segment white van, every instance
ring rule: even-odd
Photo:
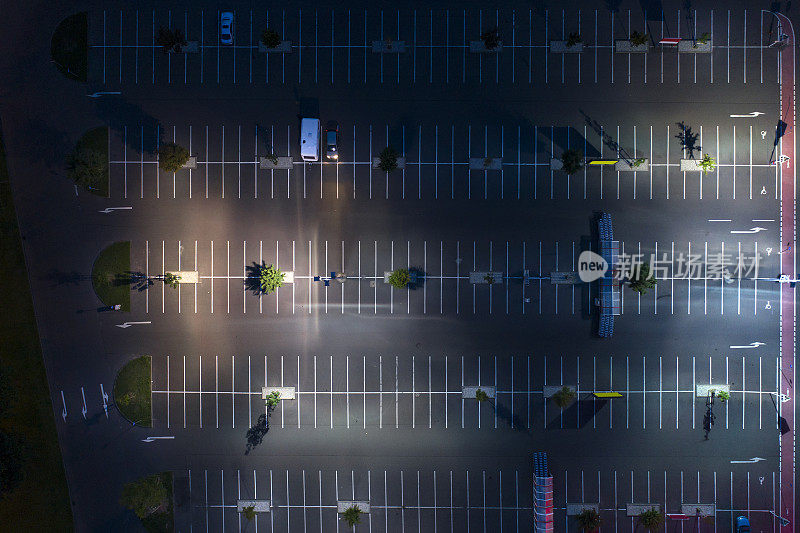
[[[315,162],[319,160],[320,140],[320,120],[316,118],[303,118],[301,121],[301,134],[300,143],[302,161]]]

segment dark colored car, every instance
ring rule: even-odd
[[[327,159],[338,160],[339,155],[338,148],[339,134],[338,123],[334,121],[329,121],[326,126],[325,138],[326,154]]]
[[[750,533],[751,530],[749,520],[744,516],[739,516],[736,520],[736,533]]]

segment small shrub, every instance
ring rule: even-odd
[[[261,38],[262,43],[268,48],[274,48],[278,47],[281,43],[281,38],[279,34],[274,30],[269,28],[265,28],[262,33]]]
[[[360,523],[360,519],[361,511],[357,506],[353,505],[345,510],[342,514],[342,517],[348,525],[348,526],[352,527]]]
[[[698,163],[703,173],[711,172],[715,171],[716,163],[715,159],[708,154],[704,154],[702,159]]]
[[[640,514],[637,521],[644,527],[651,531],[660,527],[664,521],[664,516],[658,509],[652,508]]]
[[[649,38],[648,34],[639,32],[634,30],[630,35],[629,39],[632,45],[636,46],[640,46],[648,43],[648,38]]]
[[[721,400],[719,401],[724,402],[730,399],[730,395],[729,392],[725,391],[720,391],[715,395]]]
[[[274,391],[267,395],[265,401],[266,405],[269,409],[273,409],[279,404],[280,400],[280,394],[278,391]]]
[[[180,169],[188,162],[190,155],[187,149],[175,143],[167,142],[160,146],[159,151],[159,167],[166,172],[176,172]]]
[[[387,173],[388,173],[398,168],[397,161],[399,155],[394,149],[388,146],[379,154],[380,163],[379,161],[379,169]]]
[[[567,47],[571,47],[576,45],[582,42],[581,36],[578,32],[574,32],[569,34],[567,39],[566,44]]]
[[[259,289],[262,294],[269,294],[281,287],[284,281],[285,274],[279,269],[270,264],[271,265],[262,265],[259,272]]]
[[[649,263],[643,263],[634,266],[632,274],[628,281],[631,289],[641,294],[646,294],[647,290],[654,288],[657,282],[656,278],[652,275],[651,275]]]
[[[409,269],[395,269],[390,275],[388,280],[390,285],[398,289],[402,289],[407,287],[411,280]]]
[[[247,520],[251,521],[255,518],[256,514],[254,506],[247,506],[243,508],[242,513]]]
[[[278,164],[278,157],[277,155],[273,153],[268,153],[265,157],[268,161],[272,162],[273,166]]]
[[[182,51],[182,46],[186,46],[187,42],[181,29],[172,29],[161,27],[158,31],[156,38],[156,43],[161,46],[164,53],[170,53],[168,52],[178,53]]]
[[[484,279],[487,283],[491,285],[495,283],[495,279],[494,278],[493,273],[487,273],[484,277]]]
[[[646,160],[645,158],[636,158],[631,164],[631,165],[633,168],[637,168],[644,164]]]
[[[499,29],[495,27],[485,31],[480,37],[483,42],[486,49],[489,50],[493,50],[497,48],[500,44],[500,40]]]
[[[593,509],[586,509],[576,516],[579,525],[582,530],[589,532],[597,530],[601,524],[601,519],[599,513]]]
[[[475,395],[477,401],[482,403],[490,399],[488,395],[485,391],[481,389],[477,389]]]
[[[570,175],[580,171],[583,167],[583,157],[576,149],[568,149],[562,153],[561,159],[562,163],[562,168],[566,173]]]
[[[489,167],[492,163],[493,159],[488,157],[484,159],[484,167]]]
[[[578,394],[568,386],[563,386],[560,390],[555,393],[552,397],[554,401],[559,407],[564,408],[574,401]]]
[[[706,44],[710,41],[711,37],[711,34],[707,32],[704,32],[696,41],[702,44]]]
[[[106,155],[92,148],[78,147],[67,157],[67,173],[70,179],[77,185],[84,187],[90,186],[106,179],[108,172],[108,163]]]
[[[165,284],[173,288],[177,287],[181,276],[171,273],[164,273],[163,280]]]

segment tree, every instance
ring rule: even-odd
[[[248,521],[252,521],[255,517],[256,516],[255,507],[251,505],[252,506],[247,506],[242,508],[242,513]]]
[[[402,289],[407,287],[411,279],[409,270],[404,268],[394,270],[390,275],[388,282],[392,286],[398,289]]]
[[[597,530],[601,524],[601,519],[599,513],[593,509],[586,509],[577,515],[577,520],[580,527],[583,531],[589,532]]]
[[[488,395],[485,391],[481,389],[477,389],[475,393],[476,400],[481,403],[490,399]]]
[[[641,294],[646,294],[647,290],[655,287],[657,282],[656,278],[651,274],[649,263],[641,263],[638,267],[633,269],[632,274],[628,281],[631,289]]]
[[[577,172],[583,168],[583,157],[576,149],[568,149],[562,153],[561,159],[562,163],[562,168],[567,174],[571,175]]]
[[[398,168],[397,161],[399,155],[394,149],[388,146],[379,154],[380,163],[379,161],[379,169],[387,173],[394,170]]]
[[[175,143],[167,142],[160,146],[159,151],[159,167],[166,172],[175,172],[181,168],[189,160],[190,155],[187,149]]]
[[[96,150],[80,146],[75,148],[69,155],[67,159],[67,171],[69,178],[82,187],[87,187],[106,179],[108,172],[108,163],[107,159],[103,154]]]
[[[274,30],[269,28],[265,28],[262,33],[261,38],[262,43],[268,48],[275,48],[281,44],[281,38],[279,34]]]
[[[705,44],[709,42],[711,38],[711,34],[707,32],[705,32],[696,40],[700,43]]]
[[[271,265],[262,265],[259,274],[259,289],[262,294],[269,294],[281,287],[284,281],[285,274],[279,269],[270,264]]]
[[[566,408],[569,404],[573,402],[577,396],[577,393],[567,386],[563,386],[560,390],[555,393],[552,397],[554,401],[558,406],[562,408]]]
[[[182,47],[188,44],[181,29],[172,29],[161,27],[158,31],[156,39],[156,43],[161,46],[164,53],[175,52],[173,53],[178,53],[182,51]]]
[[[716,163],[715,159],[708,154],[704,154],[702,159],[698,163],[703,173],[704,174],[708,172],[713,172],[715,169]]]
[[[719,401],[724,402],[730,399],[730,393],[726,391],[719,391],[718,393],[717,391],[717,397],[721,400]]]
[[[158,510],[162,505],[166,504],[169,496],[167,488],[163,482],[160,474],[154,474],[126,484],[123,488],[120,503],[127,508],[133,510],[141,520]]]
[[[639,46],[643,45],[647,43],[649,38],[648,34],[639,32],[634,30],[630,35],[629,39],[632,45]]]
[[[637,521],[644,527],[651,531],[660,527],[664,521],[664,517],[658,508],[652,508],[640,514]]]
[[[352,505],[345,510],[342,514],[342,518],[347,522],[348,526],[352,527],[359,523],[360,523],[360,519],[361,511],[356,505]]]
[[[500,45],[500,41],[499,28],[495,27],[486,30],[480,37],[484,44],[484,45],[487,50],[494,50]]]
[[[574,32],[569,34],[567,39],[566,44],[567,47],[571,47],[578,44],[582,42],[581,36],[578,32]]]
[[[484,279],[487,283],[491,285],[495,283],[495,279],[494,278],[493,273],[487,273],[484,277]]]

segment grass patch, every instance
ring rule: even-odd
[[[86,132],[78,141],[73,151],[67,158],[68,175],[79,185],[92,194],[103,197],[109,197],[109,161],[108,142],[109,131],[107,126],[101,126]]]
[[[113,388],[114,401],[121,414],[132,423],[145,427],[151,427],[151,356],[142,356],[128,362],[118,373]]]
[[[65,76],[71,79],[83,82],[87,82],[88,62],[88,12],[80,12],[64,19],[57,27],[51,40],[51,57],[59,71]]]
[[[3,373],[2,394],[0,410],[0,430],[20,441],[22,452],[18,458],[22,478],[18,486],[0,499],[0,524],[12,524],[16,531],[74,531],[68,490],[56,430],[53,411],[34,314],[29,284],[11,192],[2,137],[0,132],[0,273],[0,298],[5,312],[0,313],[0,357]]]
[[[122,306],[121,311],[130,311],[130,294],[131,290],[129,278],[130,264],[130,241],[121,241],[113,244],[104,249],[95,260],[92,271],[92,281],[93,287],[98,297],[105,305],[109,306],[118,304]]]

